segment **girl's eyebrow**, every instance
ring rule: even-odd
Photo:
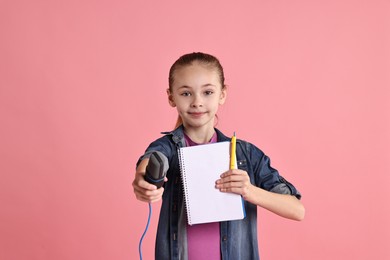
[[[214,84],[208,83],[206,84],[205,84],[201,86],[202,88],[209,87],[216,87]],[[178,88],[178,90],[183,89],[192,89],[192,87],[185,85],[181,86]]]
[[[192,88],[186,85],[182,85],[184,86],[180,86],[178,89],[178,90],[183,89],[188,89]]]
[[[214,87],[218,87],[213,84],[209,83],[208,83],[203,85],[202,84],[201,88]],[[176,90],[187,89],[192,89],[192,87],[185,85],[181,86]]]
[[[202,85],[202,87],[217,87],[213,84],[210,83]]]

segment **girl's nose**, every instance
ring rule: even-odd
[[[191,104],[192,107],[202,107],[203,105],[202,106],[202,101],[201,97],[200,97],[197,95],[195,95],[193,100]]]

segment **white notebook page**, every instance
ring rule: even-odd
[[[238,194],[224,193],[215,188],[215,182],[219,179],[221,174],[229,170],[230,160],[230,142],[221,142],[217,143],[208,144],[179,148],[180,164],[184,189],[188,223],[191,225],[194,224],[214,222],[232,220],[243,219],[245,216],[242,197]]]

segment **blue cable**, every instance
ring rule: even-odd
[[[142,260],[142,243],[147,231],[149,227],[151,217],[152,213],[152,210],[151,203],[149,203],[149,214],[147,224],[145,229],[141,237],[139,245],[139,250],[140,260]]]

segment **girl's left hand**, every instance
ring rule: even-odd
[[[233,169],[226,172],[221,175],[221,179],[217,180],[216,183],[216,188],[217,188],[222,192],[227,192],[239,194],[245,199],[243,200],[248,200],[249,197],[252,189],[254,187],[250,182],[249,176],[248,175],[246,171],[241,170],[237,169]]]

